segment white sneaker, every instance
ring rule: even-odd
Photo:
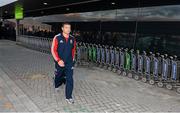
[[[66,101],[70,104],[74,104],[74,101],[71,97],[70,99],[66,99]]]

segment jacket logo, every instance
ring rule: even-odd
[[[70,41],[71,45],[72,43],[72,38]]]
[[[63,40],[60,40],[60,43],[63,43]]]

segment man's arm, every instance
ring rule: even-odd
[[[72,55],[73,61],[74,61],[76,49],[76,40],[74,38],[74,46],[72,50]]]
[[[53,39],[51,48],[51,52],[53,57],[55,61],[59,62],[61,60],[59,56],[58,55],[57,49],[58,47],[58,41],[56,35]]]

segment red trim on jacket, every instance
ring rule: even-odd
[[[76,40],[74,38],[74,46],[72,50],[72,56],[73,60],[74,60],[76,48]]]
[[[55,61],[59,62],[61,60],[58,54],[57,47],[58,49],[58,42],[57,37],[56,35],[53,39],[52,43],[51,50],[52,55],[55,60]]]

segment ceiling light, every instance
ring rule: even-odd
[[[71,9],[67,8],[65,9],[68,11]]]
[[[47,3],[45,2],[42,4],[47,5]]]
[[[113,5],[115,5],[115,2],[110,3]]]

